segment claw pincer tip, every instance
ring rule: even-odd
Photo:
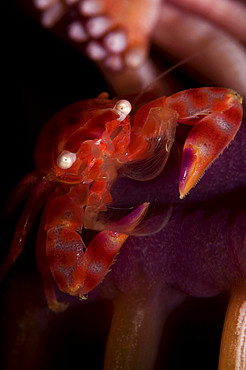
[[[180,199],[183,199],[185,196],[196,183],[198,181],[198,177],[194,175],[198,172],[196,171],[197,165],[197,157],[193,149],[189,147],[184,149],[182,163],[180,172],[179,183],[179,187]]]

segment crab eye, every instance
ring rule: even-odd
[[[76,154],[68,151],[64,151],[58,156],[57,161],[57,165],[62,169],[69,169],[73,164],[76,160]]]
[[[118,115],[119,113],[119,116],[118,120],[119,122],[123,121],[126,117],[131,111],[132,107],[130,102],[124,99],[122,99],[117,102],[114,107],[113,110],[115,110]]]

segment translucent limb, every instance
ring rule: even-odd
[[[26,238],[37,215],[50,193],[51,189],[50,182],[42,181],[35,189],[32,193],[27,202],[22,213],[16,228],[15,235],[8,254],[5,258],[0,267],[0,281],[5,275],[9,269],[14,263],[22,252],[25,242]]]

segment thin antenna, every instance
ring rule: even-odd
[[[164,77],[169,73],[181,66],[185,64],[199,55],[202,54],[202,51],[199,51],[183,59],[174,65],[163,72],[152,81],[136,96],[132,102],[132,105],[133,107],[146,91],[148,91],[151,86],[159,80]]]

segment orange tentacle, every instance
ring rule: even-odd
[[[219,363],[219,370],[241,369],[245,369],[246,359],[246,301],[245,282],[239,288],[235,288],[232,294],[228,307],[225,319],[221,343]]]

